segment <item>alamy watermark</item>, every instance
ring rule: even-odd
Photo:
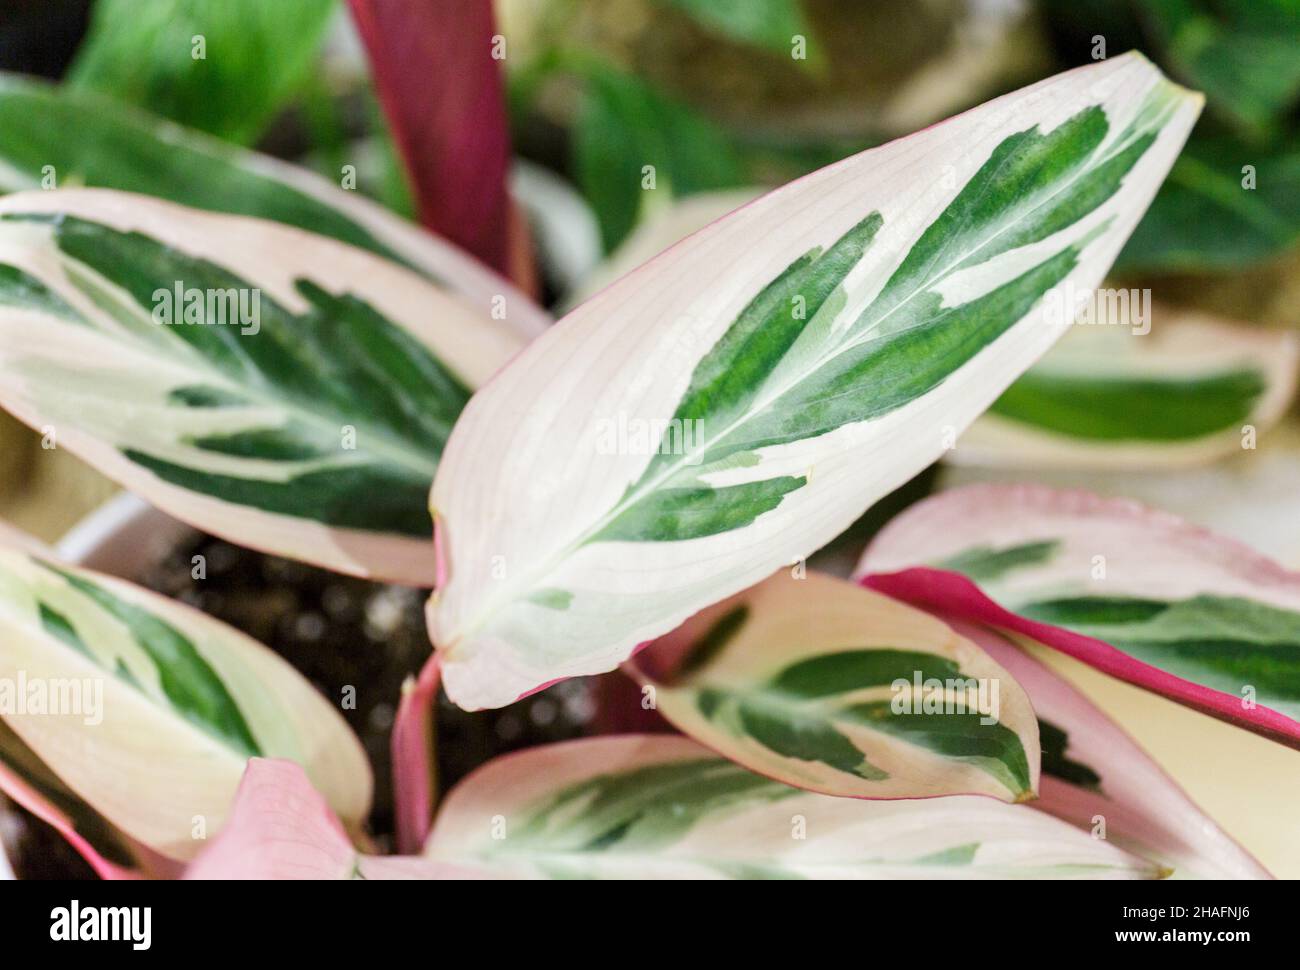
[[[103,722],[103,696],[104,684],[102,678],[59,678],[29,677],[27,671],[19,669],[16,678],[0,678],[0,716],[80,716],[86,726],[97,726]]]
[[[699,465],[704,451],[700,446],[703,440],[702,419],[649,419],[630,417],[624,412],[619,412],[615,417],[598,419],[595,424],[595,450],[600,455],[679,455],[685,458],[684,464]]]
[[[151,317],[156,325],[193,325],[238,326],[242,335],[256,335],[260,329],[260,305],[261,291],[257,288],[210,288],[186,287],[183,281],[177,280],[172,288],[158,288],[152,292],[153,307]]]
[[[1123,288],[1077,288],[1068,281],[1061,285],[1050,289],[1044,295],[1042,311],[1045,322],[1052,325],[1099,326],[1128,326],[1133,336],[1144,336],[1151,331],[1151,289]]]
[[[896,715],[919,714],[980,714],[980,725],[987,726],[998,723],[1000,687],[998,679],[980,678],[925,678],[921,670],[914,670],[912,679],[898,678],[891,683],[891,711]]]

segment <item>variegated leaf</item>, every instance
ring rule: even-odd
[[[1268,872],[1195,804],[1174,781],[1124,731],[1074,687],[1034,659],[1007,636],[987,626],[951,619],[953,628],[983,649],[1015,677],[1028,694],[1038,718],[1042,749],[1042,779],[1034,806],[1145,858],[1157,861],[1171,869],[1176,878],[1239,879],[1270,878]]]
[[[246,636],[197,611],[116,579],[5,548],[0,549],[0,717],[22,744],[5,752],[26,750],[113,827],[158,852],[175,859],[189,859],[201,846],[200,838],[219,829],[249,757],[272,756],[298,761],[346,823],[357,828],[369,810],[372,782],[364,752],[337,710],[284,661]],[[6,759],[6,766],[39,791],[42,779],[23,770],[23,758]]]
[[[846,581],[814,573],[798,579],[783,571],[760,585],[704,611],[639,654],[625,666],[644,684],[652,686],[656,709],[685,733],[753,771],[794,786],[833,795],[873,798],[919,797],[952,794],[984,794],[1007,801],[1023,801],[1036,795],[1039,769],[1039,737],[1033,710],[1017,682],[978,647],[930,615]]]
[[[446,582],[430,612],[450,696],[464,707],[500,706],[557,677],[607,670],[702,607],[738,591],[834,538],[874,501],[923,468],[1067,327],[1038,311],[1041,298],[1055,286],[1095,287],[1168,169],[1199,109],[1200,99],[1167,82],[1139,55],[1127,55],[1056,77],[913,135],[838,163],[778,190],[706,228],[583,304],[521,353],[470,403],[450,439],[432,492]]]
[[[474,773],[448,794],[424,854],[436,861],[516,876],[546,878],[817,878],[846,879],[1027,878],[1152,878],[1163,874],[1157,866],[1032,809],[981,797],[961,796],[914,800],[856,800],[805,792],[753,774],[685,738],[660,735],[626,735],[550,745],[499,758]]]
[[[275,220],[344,242],[407,266],[459,297],[485,318],[502,318],[524,337],[536,336],[550,323],[548,314],[515,287],[455,246],[405,221],[362,196],[296,166],[231,145],[91,92],[0,73],[0,191],[17,192],[29,189],[96,187],[143,193],[196,208]]]
[[[514,332],[478,315],[411,272],[363,251],[274,223],[200,212],[144,197],[98,190],[21,194],[0,200],[0,404],[107,474],[182,520],[237,542],[345,572],[431,586],[433,567],[427,495],[447,435],[469,394],[519,346]]]
[[[976,486],[940,494],[911,508],[878,534],[858,567],[872,587],[917,604],[1018,633],[1062,651],[1106,673],[1300,749],[1300,577],[1240,545],[1128,500],[1106,500],[1081,491],[1056,491],[1038,486]]]
[[[963,436],[948,460],[960,463],[1022,467],[1153,468],[1199,464],[1242,451],[1244,435],[1259,436],[1282,416],[1294,396],[1300,347],[1294,334],[1264,331],[1173,308],[1134,309],[1142,291],[1112,290],[1105,299],[1114,300],[1118,317],[1075,327],[1037,364],[1019,378]]]

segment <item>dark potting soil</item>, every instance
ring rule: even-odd
[[[334,704],[363,743],[375,775],[375,794],[369,827],[379,851],[391,851],[393,824],[390,734],[404,678],[417,673],[431,652],[422,610],[429,591],[372,582],[344,576],[200,535],[181,545],[146,574],[142,585],[195,607],[247,633],[285,658]],[[594,714],[593,679],[566,680],[504,709],[470,713],[460,710],[441,691],[436,713],[436,757],[438,790],[444,792],[475,768],[502,753],[581,736],[590,730]],[[14,816],[22,822],[22,832],[5,839],[19,878],[91,878],[91,870],[54,830],[20,809]],[[196,578],[196,556],[202,556],[204,578]]]
[[[178,547],[146,575],[144,585],[222,620],[271,648],[301,672],[340,712],[363,743],[375,774],[375,797],[370,830],[384,850],[394,827],[389,739],[404,679],[418,672],[431,653],[423,611],[429,590],[382,584],[344,576],[278,557],[263,554],[205,535]],[[436,716],[438,786],[444,791],[492,757],[516,749],[581,736],[593,717],[587,681],[566,681],[506,709],[471,713],[461,711],[441,691]],[[194,578],[196,556],[203,556],[206,578]]]

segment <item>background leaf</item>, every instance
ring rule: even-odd
[[[809,32],[799,0],[659,0],[666,5],[675,7],[686,13],[707,29],[727,38],[757,47],[788,54],[795,34],[807,36]]]
[[[741,184],[739,161],[725,135],[696,111],[657,92],[633,76],[595,61],[583,61],[586,92],[574,136],[575,165],[578,183],[598,216],[606,251],[624,239],[645,212],[653,212],[677,197]],[[655,185],[650,189],[644,188],[645,166],[653,166]]]
[[[1292,333],[1262,331],[1247,325],[1149,303],[1149,290],[1098,290],[1097,301],[1118,294],[1129,307],[1147,293],[1145,321],[1139,325],[1138,314],[1078,324],[1038,363],[1018,379],[962,438],[947,459],[954,463],[1029,468],[1155,468],[1199,465],[1241,452],[1246,427],[1263,436],[1279,421],[1293,400],[1300,357],[1300,343]]]
[[[525,336],[532,337],[549,325],[550,316],[510,283],[446,241],[424,232],[357,194],[294,165],[240,149],[86,90],[53,87],[42,82],[0,73],[0,190],[91,186],[136,192],[203,209],[269,219],[328,236],[407,266],[466,300],[485,317],[501,316]]]
[[[79,88],[96,90],[147,108],[156,113],[238,143],[252,143],[305,80],[336,4],[331,0],[298,0],[265,4],[259,0],[97,0],[90,32],[69,72],[68,83]],[[194,57],[198,37],[203,37],[205,57]]]
[[[1300,54],[1296,47],[1296,25],[1300,12],[1294,0],[1141,0],[1140,9],[1160,42],[1174,72],[1205,92],[1211,104],[1246,129],[1264,130],[1300,98]]]
[[[1248,267],[1278,255],[1300,241],[1300,138],[1294,136],[1273,145],[1251,146],[1229,135],[1193,136],[1117,263],[1117,269],[1126,272],[1221,272]],[[1247,188],[1248,165],[1254,174],[1254,188]]]

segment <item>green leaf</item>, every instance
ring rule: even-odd
[[[1296,42],[1296,25],[1300,12],[1294,0],[1144,0],[1141,4],[1175,74],[1205,91],[1212,110],[1222,111],[1245,129],[1264,130],[1300,98],[1300,47]]]
[[[574,135],[575,164],[579,186],[597,214],[606,251],[614,248],[633,228],[643,213],[669,204],[672,198],[741,184],[740,164],[724,133],[691,108],[658,93],[633,76],[596,62],[582,61],[586,91]]]
[[[992,413],[1060,433],[1098,440],[1183,440],[1241,426],[1265,388],[1262,375],[1257,371],[1237,370],[1207,377],[1176,380],[1122,378],[1103,381],[1027,373],[992,406]]]
[[[1300,340],[1290,333],[1267,331],[1163,306],[1152,307],[1148,299],[1141,313],[1120,310],[1120,319],[1088,320],[1077,326],[1038,363],[1012,385],[962,439],[949,458],[956,463],[1020,467],[1157,468],[1203,464],[1242,452],[1243,433],[1267,434],[1282,417],[1293,399],[1300,360]],[[1117,307],[1137,303],[1147,291],[1133,289],[1100,291]]]
[[[251,143],[300,87],[311,69],[331,16],[338,10],[333,0],[297,0],[291,3],[265,3],[258,0],[98,0],[90,30],[68,74],[67,83],[76,88],[96,90],[142,106],[158,114],[238,143]]]
[[[1123,272],[1223,272],[1251,266],[1289,250],[1300,238],[1300,141],[1294,137],[1276,144],[1254,147],[1229,136],[1198,135],[1191,140],[1116,265]]]
[[[660,0],[663,4],[680,9],[705,28],[731,40],[789,55],[794,35],[808,35],[808,30],[799,0]]]

